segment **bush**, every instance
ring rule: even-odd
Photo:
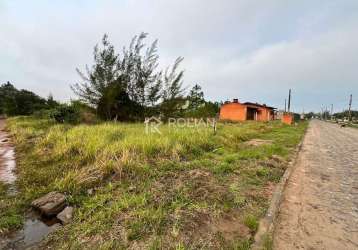
[[[59,104],[55,107],[50,109],[41,109],[34,112],[33,115],[35,118],[42,119],[53,119],[57,122],[62,123],[69,123],[73,124],[82,123],[93,124],[99,122],[92,108],[78,101],[72,101],[71,104]]]
[[[71,124],[79,123],[80,121],[80,112],[79,108],[75,105],[61,104],[53,110],[51,115],[57,122],[62,123],[73,123]]]
[[[49,119],[53,118],[53,115],[55,111],[55,108],[51,109],[41,109],[34,112],[33,115],[35,118],[42,119]]]

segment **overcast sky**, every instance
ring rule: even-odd
[[[324,106],[334,104],[335,111],[340,111],[348,105],[349,94],[353,93],[353,107],[358,110],[358,0],[320,0],[245,0],[150,0],[91,1],[87,0],[67,1],[62,0],[34,1],[0,0],[0,83],[10,81],[17,87],[31,90],[45,97],[51,92],[56,99],[64,101],[74,97],[69,85],[79,80],[75,67],[83,68],[87,64],[91,65],[93,46],[99,42],[104,33],[108,33],[110,40],[120,53],[122,47],[128,44],[131,38],[142,31],[149,33],[148,43],[158,38],[161,65],[171,64],[179,55],[185,58],[181,66],[185,71],[184,84],[189,87],[196,83],[202,86],[206,97],[211,100],[227,100],[237,98],[242,101],[260,102],[282,108],[289,88],[293,91],[292,109],[297,112],[313,110],[318,111]]]

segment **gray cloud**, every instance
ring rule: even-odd
[[[159,49],[162,66],[172,63],[177,56],[184,56],[185,85],[202,84],[207,97],[212,100],[224,100],[236,97],[245,100],[264,102],[275,106],[282,107],[288,88],[293,88],[293,106],[296,111],[315,109],[319,110],[322,105],[334,104],[339,110],[345,107],[349,92],[358,97],[358,77],[356,67],[358,60],[358,32],[356,28],[358,23],[358,4],[355,0],[347,1],[286,1],[282,0],[262,1],[255,0],[245,1],[232,0],[220,1],[197,0],[165,1],[35,1],[37,2],[8,0],[0,2],[0,81],[11,80],[17,87],[30,89],[45,97],[51,91],[56,98],[64,100],[74,97],[68,85],[79,80],[74,69],[92,63],[92,49],[104,33],[108,33],[118,51],[130,41],[131,37],[142,31],[149,32],[151,40],[159,37]]]

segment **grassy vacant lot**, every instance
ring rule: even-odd
[[[96,125],[59,125],[47,120],[40,120],[28,117],[19,117],[8,120],[8,128],[13,135],[16,144],[18,179],[17,183],[19,192],[15,197],[8,197],[5,192],[5,187],[0,185],[0,230],[4,231],[21,226],[23,215],[32,200],[50,191],[57,190],[67,194],[69,203],[76,208],[74,221],[53,234],[43,245],[57,249],[119,249],[124,248],[143,249],[248,249],[258,225],[259,218],[263,216],[268,206],[271,193],[284,171],[292,151],[302,138],[307,124],[303,122],[297,126],[287,126],[279,122],[265,123],[250,122],[238,124],[219,124],[216,136],[210,128],[180,128],[176,129],[163,125],[161,129],[162,134],[146,134],[143,124],[104,123]],[[272,141],[265,145],[250,145],[246,142],[257,138]]]

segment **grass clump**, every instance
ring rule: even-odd
[[[130,124],[110,122],[93,125],[60,125],[30,117],[17,117],[8,120],[8,127],[13,135],[16,146],[18,179],[16,184],[19,192],[11,200],[3,191],[0,198],[7,201],[6,206],[0,205],[0,214],[4,215],[9,208],[14,209],[10,216],[0,216],[0,230],[8,230],[21,226],[23,215],[32,200],[48,192],[56,190],[66,194],[71,205],[75,207],[74,221],[51,235],[43,244],[44,249],[49,246],[58,249],[114,249],[129,248],[152,249],[189,249],[193,248],[210,249],[247,249],[257,228],[259,218],[265,214],[274,185],[282,176],[291,153],[301,139],[306,127],[305,122],[293,127],[276,122],[264,123],[250,122],[234,124],[219,124],[217,133],[213,134],[212,128],[175,128],[165,125],[160,126],[161,134],[146,134],[144,124]],[[252,139],[271,140],[269,145],[248,146],[245,142]],[[282,161],[273,160],[272,155],[278,155]],[[11,218],[16,218],[13,223]]]
[[[255,218],[257,217],[251,214],[248,214],[244,219],[244,223],[251,231],[256,232],[258,228],[259,223],[257,218]]]
[[[8,195],[8,185],[6,185],[1,182],[0,183],[0,235],[1,233],[5,233],[10,229],[15,228],[19,228],[22,226],[23,222],[23,218],[21,214],[21,210],[22,206],[21,202],[17,201],[16,198],[12,197],[13,196]],[[17,204],[16,206],[13,204]]]

